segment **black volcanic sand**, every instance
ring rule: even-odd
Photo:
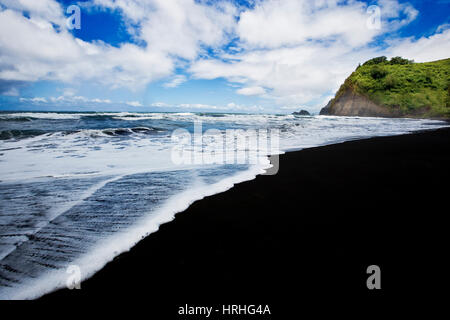
[[[157,312],[164,313],[162,319],[175,317],[179,305],[189,304],[203,305],[268,303],[275,315],[292,313],[299,316],[301,308],[311,302],[320,302],[325,309],[332,302],[341,302],[351,307],[359,301],[377,301],[383,298],[429,295],[440,286],[449,269],[446,260],[448,250],[443,240],[448,224],[444,224],[444,216],[448,215],[450,150],[450,129],[442,129],[401,136],[375,138],[291,152],[281,156],[279,173],[274,176],[258,176],[255,180],[239,184],[226,192],[208,197],[191,205],[187,210],[177,215],[174,221],[161,226],[159,231],[147,237],[128,252],[118,257],[90,279],[82,283],[82,290],[60,290],[41,298],[39,302],[59,302],[64,301],[97,302],[104,299],[113,307],[132,302],[143,303],[147,310],[146,318]],[[382,290],[370,292],[366,286],[366,268],[373,264],[380,266]]]

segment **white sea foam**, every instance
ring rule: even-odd
[[[183,211],[189,207],[192,203],[205,197],[226,191],[238,183],[254,179],[257,175],[262,173],[272,165],[267,161],[265,165],[253,166],[248,170],[226,178],[214,184],[210,185],[203,183],[199,179],[188,189],[170,198],[153,214],[136,221],[135,225],[124,232],[119,232],[115,235],[101,241],[87,253],[74,261],[70,264],[79,266],[82,272],[82,281],[90,277],[119,254],[129,250],[138,242],[148,235],[158,230],[160,225],[168,222],[174,219],[176,213]],[[39,278],[22,284],[18,287],[11,290],[7,289],[0,293],[0,299],[35,299],[49,292],[65,287],[68,275],[65,269],[59,269],[48,273]]]
[[[205,130],[218,127],[221,135],[225,134],[225,128],[254,129],[275,128],[279,130],[281,151],[311,147],[367,137],[402,134],[414,131],[447,126],[445,122],[427,120],[336,117],[321,116],[305,117],[266,115],[204,115],[189,113],[106,113],[102,114],[12,113],[0,117],[30,117],[35,119],[74,120],[84,117],[104,115],[123,122],[127,135],[122,137],[106,132],[118,128],[82,129],[75,132],[55,132],[18,140],[13,139],[0,141],[0,198],[7,207],[0,215],[0,298],[35,298],[65,285],[67,265],[80,265],[83,278],[89,277],[120,253],[128,250],[143,237],[157,230],[162,223],[172,220],[177,212],[183,211],[193,202],[206,196],[225,191],[237,183],[252,179],[270,165],[265,157],[261,164],[244,167],[223,168],[219,165],[178,165],[169,161],[174,143],[169,132],[157,135],[144,134],[125,126],[127,122],[141,120],[140,126],[151,128],[154,120],[168,127],[187,126],[195,121],[202,121]],[[227,142],[220,152],[232,152],[245,146]],[[62,245],[64,249],[53,250],[53,244]],[[97,203],[103,203],[106,209],[98,210]],[[34,243],[33,236],[45,240]],[[32,255],[33,261],[23,260]],[[259,151],[250,147],[249,152]]]
[[[20,113],[8,113],[2,114],[0,115],[0,119],[7,119],[23,117],[25,118],[46,119],[62,120],[73,119],[78,119],[82,116],[84,115],[88,115],[90,114],[68,113],[55,113],[51,112],[47,113],[43,112],[22,112]]]

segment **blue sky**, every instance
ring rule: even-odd
[[[342,82],[358,64],[378,55],[401,56],[420,62],[448,58],[450,50],[450,1],[402,1],[398,0],[358,1],[321,0],[313,1],[293,0],[221,1],[167,0],[115,0],[60,1],[52,0],[0,0],[0,110],[105,111],[189,111],[271,113],[289,113],[303,108],[315,113],[327,103]],[[80,9],[81,28],[70,30],[66,24],[72,14],[65,12],[70,5],[77,5]]]

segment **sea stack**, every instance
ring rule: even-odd
[[[308,111],[304,110],[300,110],[302,111],[296,112],[291,113],[294,115],[305,116],[309,116],[311,115]]]

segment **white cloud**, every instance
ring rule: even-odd
[[[155,80],[170,79],[163,86],[171,89],[187,81],[186,75],[172,75],[176,69],[191,73],[189,77],[200,79],[225,78],[239,95],[258,96],[285,108],[293,108],[299,105],[308,106],[310,110],[320,108],[358,64],[378,55],[399,55],[418,61],[425,61],[446,58],[450,49],[450,33],[448,25],[441,26],[434,35],[418,39],[397,39],[394,32],[414,20],[419,13],[410,4],[392,0],[379,0],[382,22],[380,30],[366,27],[369,16],[366,3],[358,0],[345,1],[337,0],[256,0],[253,8],[239,8],[230,1],[211,4],[205,1],[183,0],[92,0],[82,5],[120,12],[130,33],[139,44],[125,43],[116,48],[100,41],[87,42],[76,38],[65,29],[64,9],[54,0],[0,0],[7,9],[0,9],[0,80],[3,93],[18,94],[17,89],[11,85],[33,81],[48,80],[75,83],[81,81],[93,81],[112,88],[126,87],[136,91]],[[69,90],[59,97],[49,98],[51,102],[112,103],[107,99],[87,99]],[[197,104],[185,104],[182,108],[203,109],[227,109],[252,108],[259,111],[259,106],[242,106],[230,102],[227,106]],[[379,35],[391,35],[387,48],[372,46]],[[224,51],[223,46],[232,39],[232,49]],[[142,106],[139,101],[130,101],[127,105]],[[154,103],[154,107],[169,107],[163,103]]]
[[[254,86],[252,87],[246,87],[236,90],[237,93],[243,95],[249,96],[260,95],[264,94],[265,92],[264,88],[258,86]]]
[[[180,59],[195,59],[202,50],[202,45],[219,46],[225,41],[225,33],[233,27],[235,8],[230,4],[207,5],[191,0],[155,0],[143,2],[133,0],[123,1],[93,0],[92,4],[105,8],[121,10],[125,20],[135,23],[129,25],[129,30],[143,46],[126,43],[117,48],[99,41],[86,42],[75,37],[65,29],[65,19],[63,8],[54,0],[0,0],[0,4],[4,5],[7,9],[0,9],[0,79],[8,81],[30,81],[49,80],[67,82],[94,81],[113,88],[126,87],[134,90],[144,88],[147,83],[170,76],[178,64],[182,63]]]
[[[171,79],[171,81],[164,83],[163,86],[167,88],[173,88],[178,86],[183,83],[187,81],[187,80],[186,76],[182,75],[177,75]]]
[[[214,79],[223,77],[244,87],[238,93],[254,93],[272,101],[281,106],[293,107],[299,105],[306,105],[313,109],[319,109],[324,106],[323,99],[329,97],[330,93],[335,92],[347,76],[361,63],[371,58],[386,53],[378,48],[370,45],[377,36],[389,33],[412,21],[417,16],[417,12],[410,4],[400,4],[395,0],[379,1],[382,15],[382,29],[367,28],[367,21],[370,17],[365,3],[358,1],[304,1],[288,0],[282,1],[268,0],[255,3],[255,8],[247,10],[241,13],[237,28],[240,39],[240,46],[245,50],[221,55],[218,59],[206,58],[195,61],[190,68],[193,78]],[[268,90],[259,90],[249,88],[265,88]]]
[[[378,0],[378,4],[380,7],[383,20],[383,27],[388,30],[395,30],[404,26],[415,20],[419,13],[411,4],[407,3],[401,3],[396,0]],[[401,19],[401,15],[405,15],[403,19]]]
[[[67,97],[71,97],[76,95],[77,90],[73,88],[64,88],[63,90],[62,88],[63,96]]]
[[[47,103],[47,102],[46,98],[42,97],[34,97],[32,98],[22,98],[18,99],[22,102],[41,103]]]
[[[142,107],[143,105],[138,101],[129,101],[125,103],[128,105],[134,107]]]
[[[325,94],[329,94],[329,91],[336,91],[345,78],[354,70],[359,62],[364,62],[378,53],[371,49],[363,49],[353,52],[351,48],[344,45],[337,45],[327,48],[320,44],[308,44],[290,48],[283,48],[268,50],[256,50],[234,55],[232,62],[224,62],[218,59],[209,59],[197,61],[190,69],[194,78],[202,78],[211,79],[223,77],[231,81],[247,85],[247,88],[261,88],[259,89],[240,89],[238,93],[261,94],[266,98],[271,99],[279,105],[290,105],[307,104]],[[269,88],[271,93],[264,93],[263,88]]]
[[[93,98],[95,99],[91,99],[90,101],[96,103],[104,104],[108,104],[112,103],[112,101],[108,99],[103,99]]]
[[[287,45],[297,45],[312,40],[333,40],[338,39],[353,45],[362,45],[371,41],[381,31],[374,29],[367,29],[366,24],[368,17],[366,11],[367,7],[365,3],[357,1],[352,1],[343,6],[338,4],[343,1],[332,0],[326,1],[270,0],[262,2],[257,2],[254,9],[245,11],[241,14],[237,29],[241,40],[246,44],[252,47],[267,48],[275,48]]]
[[[437,28],[438,33],[427,37],[423,37],[418,39],[410,38],[400,40],[390,41],[391,46],[386,51],[388,56],[402,56],[406,58],[414,60],[417,62],[425,62],[449,58],[450,46],[450,25],[444,25]]]
[[[125,1],[105,0],[93,0],[93,4],[102,8],[120,11],[129,23],[128,31],[141,41],[145,42],[147,51],[160,53],[161,55],[186,59],[194,59],[203,51],[202,46],[220,46],[228,41],[227,33],[232,32],[235,25],[235,15],[237,11],[236,7],[227,2],[208,4],[202,1],[188,0],[151,0],[147,1],[129,0]]]
[[[78,106],[86,104],[110,104],[113,102],[108,99],[102,99],[96,98],[90,99],[86,97],[82,96],[76,96],[72,89],[65,89],[63,95],[56,97],[51,97],[47,98],[43,97],[23,98],[19,98],[19,102],[43,103],[60,104],[69,104],[72,106]]]
[[[45,26],[50,27],[48,22],[52,22],[61,25],[65,23],[65,19],[61,5],[57,2],[53,0],[38,0],[40,1],[32,0],[0,0],[0,3],[10,9],[27,12],[32,19],[33,23],[39,24],[41,26]]]
[[[118,48],[112,47],[100,42],[89,43],[75,38],[63,28],[59,33],[50,25],[36,24],[32,17],[28,19],[19,12],[7,9],[0,12],[0,57],[2,63],[0,69],[0,79],[11,81],[27,81],[50,80],[68,82],[74,82],[88,80],[96,81],[112,87],[126,86],[132,88],[138,88],[155,79],[161,78],[170,74],[174,64],[170,59],[156,52],[150,52],[131,44],[126,44]]]

